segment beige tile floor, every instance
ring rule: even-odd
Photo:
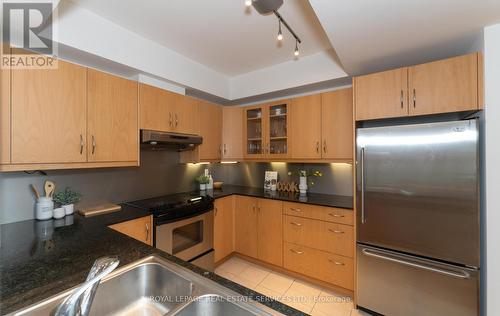
[[[267,296],[271,297],[308,314],[320,316],[364,316],[369,314],[367,314],[354,308],[351,298],[337,294],[319,286],[290,277],[236,257],[233,257],[216,268],[215,272],[224,277]]]

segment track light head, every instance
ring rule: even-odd
[[[294,56],[297,56],[295,57],[299,56],[300,52],[299,53],[298,42],[296,39],[296,43],[294,52]]]
[[[279,28],[277,37],[278,41],[282,41],[283,39],[283,37],[281,25],[281,20],[279,20]]]

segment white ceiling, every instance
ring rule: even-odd
[[[253,9],[246,8],[243,0],[203,0],[151,0],[147,1],[129,0],[72,0],[75,4],[93,12],[106,19],[141,36],[175,51],[182,55],[225,75],[234,76],[239,75],[292,60],[295,43],[288,32],[284,30],[285,39],[283,45],[278,45],[276,39],[278,23],[274,16],[262,16]],[[303,41],[300,47],[302,57],[331,49],[330,43],[308,2],[304,0],[286,0],[279,11]]]
[[[480,49],[480,41],[483,27],[500,21],[500,0],[415,0],[411,1],[379,0],[309,0],[336,51],[345,71],[351,75],[361,74],[413,64],[461,54]]]

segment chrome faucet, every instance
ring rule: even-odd
[[[107,257],[98,258],[94,263],[87,277],[85,282],[81,285],[70,295],[53,310],[52,315],[57,316],[86,316],[89,314],[92,302],[100,280],[113,271],[118,266],[119,262],[118,257],[111,256]]]

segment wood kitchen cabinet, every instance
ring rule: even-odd
[[[117,231],[151,246],[153,245],[152,234],[152,216],[146,216],[140,218],[120,223],[109,226],[111,228]]]
[[[221,159],[222,143],[222,107],[205,101],[200,101],[199,108],[199,120],[200,134],[203,138],[203,143],[198,147],[199,153],[199,161],[218,161]]]
[[[233,160],[241,160],[243,157],[243,130],[242,126],[243,118],[243,107],[223,107],[222,141],[222,160],[230,161]]]
[[[193,134],[199,134],[199,119],[201,118],[199,112],[199,101],[196,99],[185,95],[175,94],[175,101],[172,105],[173,125],[173,131],[178,133]]]
[[[88,131],[87,140],[88,162],[138,162],[139,160],[138,121],[138,87],[137,82],[132,81],[95,70],[89,68],[88,73]]]
[[[283,230],[282,207],[283,202],[269,199],[258,199],[257,212],[258,210],[258,219],[257,242],[258,246],[257,257],[260,260],[278,266],[282,266],[283,262],[282,254],[283,240]]]
[[[292,155],[293,159],[320,159],[322,154],[321,147],[322,129],[321,125],[322,119],[322,113],[321,94],[315,94],[292,99],[291,106],[291,139]]]
[[[77,163],[87,161],[86,134],[87,112],[86,102],[87,84],[86,79],[87,69],[81,66],[59,60],[57,69],[12,70],[11,95],[11,164],[20,164]]]
[[[356,108],[355,113],[356,120],[366,120],[382,118],[399,117],[408,115],[408,68],[405,67],[392,70],[361,76],[354,78],[355,104]]]
[[[263,199],[240,196],[236,196],[235,205],[235,250],[240,253],[277,266],[282,266],[282,245],[283,241],[282,228],[282,202],[268,199]]]
[[[7,66],[2,66],[0,69],[0,164],[6,164],[10,163],[10,117],[11,119],[10,110],[10,68]],[[0,61],[5,56],[9,54],[9,52],[3,52],[4,45],[0,42]]]
[[[479,53],[475,53],[467,55],[456,57],[409,67],[409,89],[410,97],[409,116],[472,110],[478,109],[478,73]]]
[[[482,81],[482,53],[473,53],[467,55],[455,57],[423,64],[361,76],[354,78],[355,117],[356,121],[396,117],[426,115],[442,113],[477,110],[482,108],[482,96],[483,92]]]
[[[191,134],[199,134],[199,125],[198,100],[193,98],[144,84],[139,84],[140,129]]]
[[[255,198],[244,196],[236,196],[234,214],[235,250],[237,252],[250,257],[257,258],[258,254],[257,227],[258,229],[257,199]]]
[[[354,122],[353,117],[353,103],[352,88],[347,88],[321,94],[321,101],[322,153],[322,158],[329,160],[352,160],[353,152],[353,135],[352,131]]]
[[[256,106],[244,107],[244,132],[246,143],[245,157],[251,159],[263,159],[270,160],[288,158],[290,153],[289,144],[290,116],[289,114],[290,100],[281,100],[270,103]]]
[[[173,119],[171,106],[175,101],[175,94],[171,92],[145,84],[139,83],[139,97],[140,119],[140,129],[159,131],[171,131],[172,129]]]
[[[214,239],[215,259],[215,263],[230,255],[234,250],[234,212],[235,196],[230,196],[215,200],[214,225]]]

